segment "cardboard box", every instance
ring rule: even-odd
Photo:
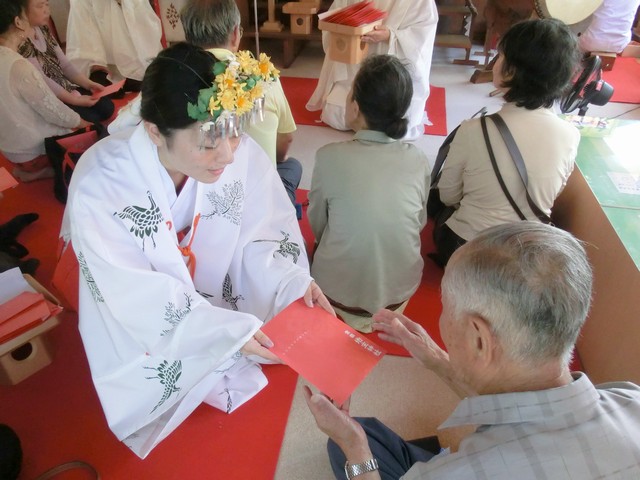
[[[45,321],[33,328],[5,342],[0,345],[0,384],[7,385],[14,385],[25,379],[51,363],[52,357],[46,334],[60,323],[57,316],[52,316]],[[30,275],[24,274],[25,279],[36,291],[42,293],[50,302],[60,305],[58,300]]]
[[[357,27],[336,24],[323,21],[327,14],[332,14],[336,11],[331,11],[319,15],[318,29],[329,32],[329,47],[326,55],[331,59],[338,62],[352,64],[356,64],[361,63],[366,56],[368,51],[368,44],[361,42],[360,37],[365,34],[373,30],[375,26],[382,24],[382,19],[372,23]]]

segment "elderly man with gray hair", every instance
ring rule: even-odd
[[[519,222],[490,228],[459,249],[448,264],[442,283],[442,313],[439,326],[447,351],[440,348],[420,325],[397,313],[384,310],[374,316],[374,326],[381,338],[404,346],[416,360],[439,375],[463,399],[441,428],[479,424],[477,430],[462,440],[458,452],[434,454],[403,440],[375,418],[351,418],[345,408],[338,408],[324,396],[306,391],[307,402],[320,429],[330,436],[329,454],[336,478],[379,479],[567,479],[640,479],[640,387],[625,381],[595,387],[584,373],[570,373],[569,366],[575,342],[589,310],[593,275],[583,246],[567,232],[536,222]]]
[[[187,0],[180,14],[186,41],[209,51],[221,61],[230,57],[238,50],[242,36],[241,15],[235,0]],[[265,91],[264,120],[253,124],[246,131],[265,151],[275,164],[284,186],[293,204],[295,205],[295,192],[300,182],[302,174],[302,165],[298,160],[287,155],[296,127],[291,111],[280,82],[278,80]]]

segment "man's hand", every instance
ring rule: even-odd
[[[350,416],[348,410],[348,403],[339,407],[330,401],[325,395],[318,393],[314,394],[308,386],[304,386],[304,393],[307,404],[315,419],[317,425],[321,431],[327,435],[346,453],[350,451],[361,450],[367,450],[363,453],[365,457],[363,461],[373,456],[369,451],[367,456],[368,446],[366,435],[361,425]]]
[[[335,316],[335,312],[328,300],[318,285],[313,280],[308,288],[303,297],[305,304],[309,307],[313,308],[316,303],[325,310]]]
[[[254,335],[239,351],[244,355],[256,355],[270,361],[277,363],[282,363],[278,357],[267,349],[274,345],[267,335],[260,330],[257,330]]]
[[[361,36],[361,42],[366,43],[372,43],[388,42],[390,38],[390,31],[386,26],[382,25],[376,25],[373,30]]]
[[[383,309],[373,315],[373,329],[379,332],[379,337],[384,340],[400,345],[407,349],[412,356],[427,368],[440,374],[443,364],[448,364],[448,355],[444,350],[439,347],[422,326],[412,321],[404,315],[391,311]]]

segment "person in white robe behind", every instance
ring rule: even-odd
[[[81,270],[79,313],[79,327],[95,386],[109,425],[114,434],[142,458],[185,419],[203,401],[229,413],[254,396],[267,382],[256,360],[278,361],[267,349],[273,344],[260,330],[262,324],[301,296],[309,306],[334,311],[310,275],[303,241],[293,207],[267,154],[251,139],[237,130],[256,114],[250,94],[259,95],[263,81],[242,97],[235,88],[242,82],[239,65],[221,61],[198,47],[181,42],[161,52],[148,68],[142,84],[141,123],[98,142],[83,155],[76,168],[69,190],[63,237],[69,233]],[[224,85],[215,83],[214,70],[226,78]]]
[[[587,28],[579,37],[579,44],[581,49],[586,52],[609,52],[618,53],[622,52],[632,39],[631,31],[638,8],[640,4],[640,0],[604,0],[600,7],[595,11]]]
[[[105,70],[112,64],[116,67],[120,75],[133,80],[142,80],[146,67],[162,48],[161,41],[162,31],[161,22],[151,6],[148,0],[103,0],[97,1],[71,0],[70,4],[67,29],[66,55],[74,66],[85,76],[90,76],[92,69],[99,68]]]
[[[404,140],[415,140],[424,134],[424,125],[428,123],[425,113],[425,104],[430,92],[429,78],[438,17],[437,8],[434,0],[374,0],[374,6],[378,9],[388,12],[383,24],[361,37],[362,42],[369,43],[368,55],[381,54],[388,54],[396,56],[407,65],[412,77],[414,94],[407,115],[409,122],[409,128]],[[347,64],[334,61],[325,56],[317,87],[306,106],[309,111],[322,110],[321,118],[323,122],[338,130],[350,130],[345,120],[345,110],[349,91],[360,64]],[[356,3],[356,0],[335,0],[329,10],[341,8]],[[326,53],[328,47],[328,33],[323,31],[323,45]]]

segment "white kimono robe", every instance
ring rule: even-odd
[[[122,76],[138,80],[142,80],[146,67],[162,48],[161,42],[162,30],[161,22],[148,0],[122,0],[120,5],[114,0],[91,1],[87,0],[71,0],[68,19],[67,32],[66,55],[74,66],[81,72],[88,76],[91,65],[109,66],[114,64]]]
[[[230,413],[267,384],[260,366],[237,352],[263,323],[305,293],[311,281],[303,241],[292,205],[269,158],[255,142],[245,135],[234,155],[234,159],[215,184],[203,184],[189,178],[178,196],[169,175],[159,162],[156,149],[141,124],[104,139],[85,153],[75,169],[64,218],[81,268],[79,312],[79,327],[91,370],[92,377],[111,430],[142,458],[175,428],[203,401]],[[197,259],[193,281],[179,246],[177,233],[191,225],[191,229],[180,245],[189,246]]]
[[[415,140],[424,134],[424,125],[426,120],[424,112],[425,103],[429,95],[429,77],[438,16],[435,0],[373,0],[376,8],[388,12],[384,24],[390,31],[389,43],[383,42],[369,45],[368,55],[379,54],[387,54],[394,55],[408,65],[413,81],[413,98],[407,113],[409,128],[404,140]],[[338,130],[348,130],[345,120],[345,109],[347,97],[359,66],[336,62],[325,56],[317,87],[306,106],[309,111],[322,110],[321,120]],[[360,0],[335,0],[329,10],[336,9],[355,3]],[[328,46],[328,33],[323,32],[323,43],[326,52]]]

